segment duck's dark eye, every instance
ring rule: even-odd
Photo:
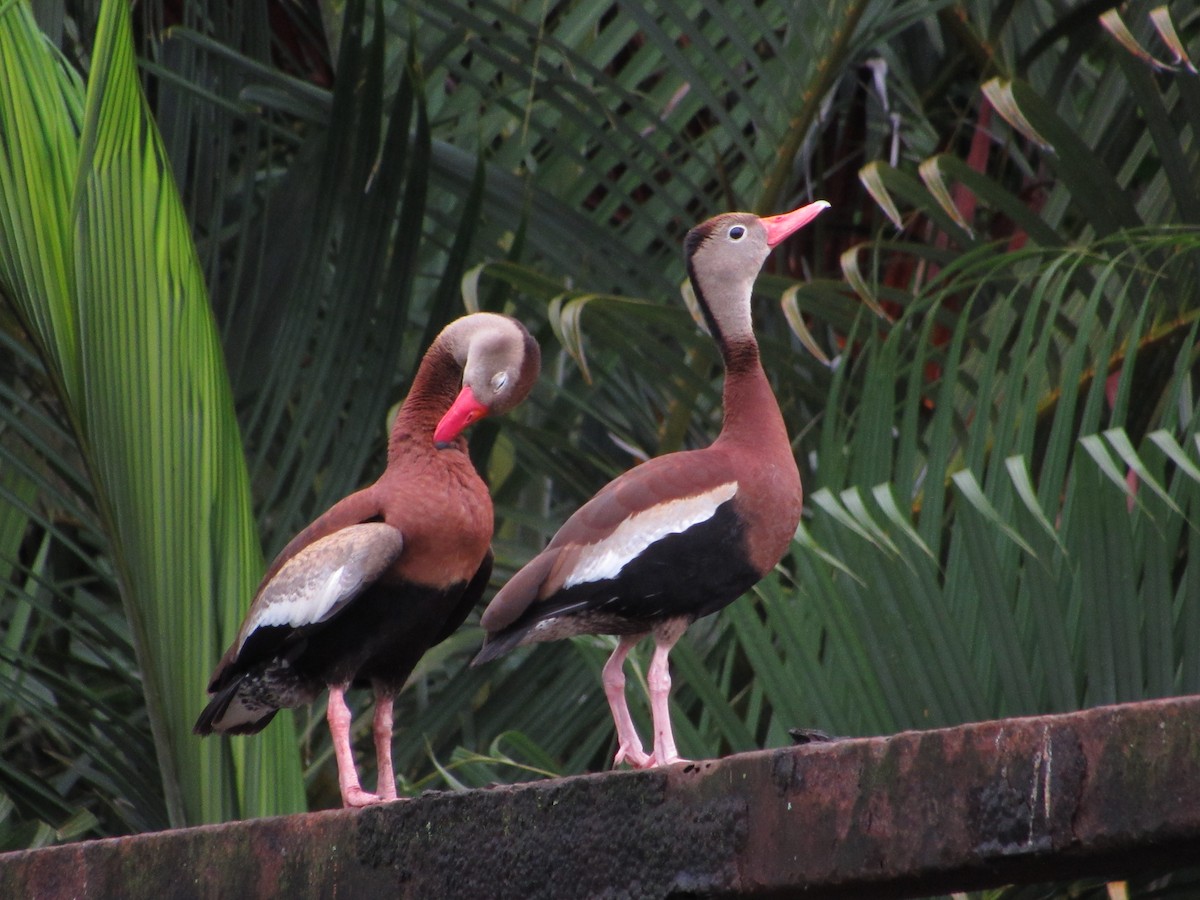
[[[744,226],[738,225],[733,225],[728,232],[730,238],[733,240],[740,240],[746,233]]]

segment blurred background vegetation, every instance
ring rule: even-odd
[[[642,458],[707,442],[720,426],[720,360],[686,309],[680,239],[692,224],[728,208],[773,213],[822,197],[834,207],[773,257],[758,285],[756,323],[809,495],[793,552],[749,597],[694,627],[675,652],[677,737],[685,757],[786,745],[793,727],[860,736],[1200,691],[1200,515],[1196,380],[1200,261],[1200,14],[1192,3],[658,0],[140,2],[0,3],[0,721],[0,839],[6,848],[337,804],[323,709],[299,710],[253,740],[199,742],[189,734],[211,666],[234,632],[264,562],[306,521],[380,471],[389,417],[433,333],[470,307],[513,312],[539,336],[547,364],[535,396],[513,416],[477,427],[470,446],[496,497],[496,585],[533,555],[581,500]],[[424,660],[397,704],[396,765],[406,792],[605,769],[615,746],[598,674],[612,642],[592,637],[527,649],[482,669],[465,668],[482,637],[473,621]]]

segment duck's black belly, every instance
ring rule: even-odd
[[[691,620],[716,612],[757,583],[761,576],[749,563],[745,547],[742,524],[730,504],[725,504],[708,520],[656,541],[623,567],[614,577],[572,585],[531,610],[539,620],[555,616],[555,609],[579,621],[580,631],[617,634],[645,632],[664,620],[679,618]]]
[[[291,635],[278,656],[286,661],[296,680],[307,688],[306,693],[317,693],[326,685],[352,683],[359,687],[375,682],[393,691],[399,690],[425,651],[464,620],[470,608],[462,603],[465,584],[460,583],[447,589],[436,589],[415,585],[375,585],[367,589],[329,621],[299,629]]]

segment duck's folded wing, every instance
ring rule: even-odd
[[[348,526],[315,541],[294,554],[261,589],[250,609],[228,657],[240,670],[260,658],[271,655],[292,633],[324,622],[335,616],[400,559],[404,543],[402,532],[390,525],[374,522]],[[214,675],[214,683],[219,681],[223,664]]]

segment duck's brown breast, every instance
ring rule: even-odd
[[[399,529],[406,544],[397,565],[384,576],[385,581],[404,580],[434,588],[444,588],[457,583],[469,581],[478,569],[489,547],[493,529],[493,508],[488,490],[473,468],[466,454],[456,449],[435,452],[402,467],[391,469],[377,484],[380,491],[385,522]]]

